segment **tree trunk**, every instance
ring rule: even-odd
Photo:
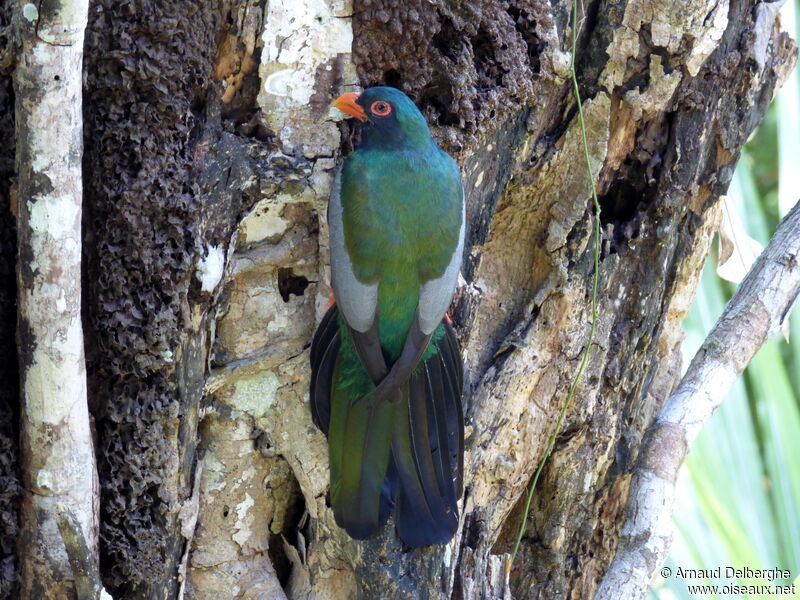
[[[82,112],[82,68],[84,33],[87,20],[88,0],[62,0],[37,7],[30,3],[18,2],[15,16],[21,43],[14,75],[18,186],[18,331],[21,401],[20,442],[23,491],[21,496],[19,548],[21,572],[21,597],[61,600],[74,597],[74,579],[69,546],[65,547],[59,528],[58,513],[68,510],[85,550],[84,558],[90,565],[97,562],[98,532],[97,507],[97,476],[89,417],[81,313],[81,227],[82,187],[81,166],[83,141]]]
[[[8,32],[11,19],[11,0],[0,2],[0,32],[6,32],[5,36],[0,35],[0,599],[12,598],[18,583],[18,568],[15,549],[19,531],[19,505],[21,488],[19,464],[19,389],[17,355],[15,337],[17,313],[16,300],[16,272],[15,268],[17,248],[15,217],[9,209],[12,195],[12,179],[15,174],[15,140],[13,83],[9,68]]]
[[[769,339],[779,331],[800,294],[800,264],[795,258],[800,255],[800,201],[779,224],[772,239],[753,265],[692,361],[677,387],[661,408],[645,434],[638,461],[633,473],[621,536],[613,562],[606,572],[595,596],[595,600],[613,600],[620,597],[644,597],[650,582],[667,555],[672,536],[671,518],[678,472],[698,434],[724,399],[748,364]]]
[[[591,598],[614,555],[631,473],[643,432],[675,383],[680,364],[680,322],[688,309],[739,151],[794,62],[794,46],[763,2],[715,0],[655,4],[641,0],[593,1],[580,16],[577,65],[591,160],[601,202],[600,318],[587,369],[537,488],[517,562],[507,577],[506,560],[522,517],[526,490],[563,405],[588,335],[593,258],[590,191],[569,75],[571,51],[570,2],[323,0],[300,2],[258,0],[97,2],[90,5],[85,71],[85,315],[91,408],[96,420],[101,496],[101,573],[115,598],[455,598]],[[327,108],[337,93],[378,84],[400,86],[420,105],[437,139],[462,165],[470,223],[462,289],[452,310],[468,368],[466,486],[462,527],[451,545],[405,552],[389,524],[379,539],[356,543],[336,527],[326,501],[328,480],[326,440],[312,425],[307,402],[309,340],[330,294],[325,209],[335,167],[358,133]],[[14,433],[2,429],[0,476],[15,478]],[[13,530],[16,495],[0,493],[0,545]]]

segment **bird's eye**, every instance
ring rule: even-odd
[[[370,108],[371,112],[377,116],[385,116],[389,115],[392,111],[391,105],[387,102],[378,100],[372,103]]]

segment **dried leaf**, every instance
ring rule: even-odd
[[[723,217],[719,232],[719,245],[717,273],[721,278],[739,284],[760,255],[764,248],[758,241],[749,236],[738,214],[732,211],[726,197],[723,201]]]

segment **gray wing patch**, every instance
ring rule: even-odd
[[[328,221],[330,233],[330,256],[332,285],[338,307],[350,327],[362,333],[367,331],[373,323],[377,306],[378,284],[365,284],[359,281],[354,274],[351,262],[345,246],[340,188],[341,169],[337,172],[333,185],[328,207]]]
[[[459,273],[462,260],[465,232],[465,210],[462,187],[462,216],[458,244],[445,271],[441,277],[429,281],[421,286],[417,317],[422,333],[431,334],[440,323],[452,299]]]

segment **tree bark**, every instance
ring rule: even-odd
[[[17,248],[15,218],[10,209],[13,178],[15,174],[15,141],[13,84],[10,67],[15,57],[10,25],[12,9],[11,1],[0,2],[0,598],[9,598],[16,592],[18,581],[18,566],[15,549],[19,531],[19,501],[21,489],[19,470],[19,378],[15,335],[17,315],[16,296],[16,272],[15,268]]]
[[[678,472],[695,439],[756,353],[770,337],[780,331],[800,293],[800,201],[780,223],[773,238],[754,265],[697,353],[677,388],[661,408],[647,431],[633,476],[619,547],[596,595],[596,600],[612,600],[619,597],[643,599],[657,569],[666,557],[672,538],[671,516]]]
[[[309,2],[138,0],[132,3],[97,0],[92,2],[86,52],[86,324],[91,408],[97,422],[101,502],[101,574],[116,598],[531,598],[592,597],[615,552],[632,472],[644,431],[673,388],[679,368],[680,322],[688,309],[739,151],[794,62],[794,45],[762,3],[751,0],[696,0],[680,4],[602,0],[583,3],[577,61],[591,159],[602,206],[600,321],[586,372],[537,488],[518,560],[508,575],[506,558],[522,517],[523,497],[567,394],[588,334],[593,259],[590,196],[569,76],[571,1],[468,1],[316,0]],[[312,424],[307,404],[309,340],[330,294],[325,209],[335,167],[359,133],[327,108],[336,94],[378,84],[397,85],[418,102],[440,143],[457,158],[464,175],[470,225],[463,272],[466,282],[452,309],[468,368],[466,486],[461,529],[451,545],[406,552],[389,525],[377,540],[354,542],[336,527],[327,504],[327,442]]]
[[[60,504],[56,506],[56,515],[57,525],[68,556],[73,576],[76,600],[111,600],[109,596],[102,586],[97,553],[96,540],[93,546],[89,545],[83,534],[82,526],[71,510]]]
[[[21,528],[18,545],[21,569],[20,593],[22,598],[63,599],[75,597],[75,580],[57,523],[57,504],[69,507],[85,541],[90,560],[97,562],[97,477],[88,409],[80,294],[82,185],[81,162],[83,145],[82,116],[82,66],[84,33],[89,0],[65,0],[42,5],[19,2],[16,15],[21,43],[14,75],[18,182],[18,215],[19,363],[22,388],[20,438],[23,489],[20,507]]]

